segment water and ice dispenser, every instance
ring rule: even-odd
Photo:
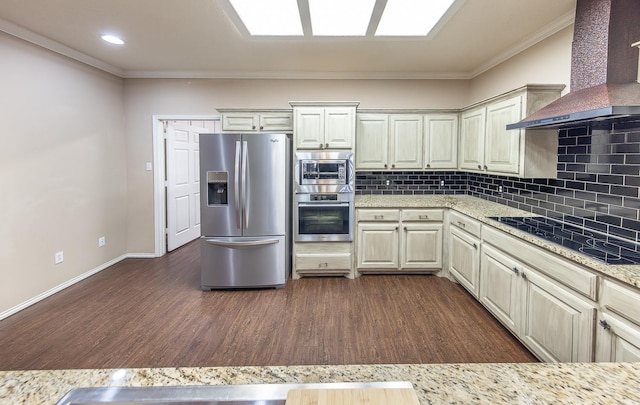
[[[224,171],[207,171],[207,202],[209,206],[216,205],[228,205],[228,172]]]

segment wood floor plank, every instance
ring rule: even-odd
[[[199,244],[195,241],[159,259],[127,259],[44,300],[0,322],[0,370],[145,367],[408,363],[509,362],[531,362],[537,360],[477,302],[464,289],[448,280],[429,275],[371,275],[352,280],[339,277],[321,277],[290,280],[284,289],[200,291]]]

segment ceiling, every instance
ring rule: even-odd
[[[409,38],[251,38],[240,32],[225,12],[220,0],[1,0],[0,5],[0,30],[61,53],[122,77],[297,78],[433,78],[470,79],[573,23],[576,0],[461,0],[461,6],[431,39]],[[123,46],[110,45],[99,38],[106,32],[119,34],[127,43]]]

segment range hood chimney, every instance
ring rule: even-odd
[[[529,128],[560,128],[598,121],[616,121],[635,117],[640,120],[639,48],[640,42],[640,0],[577,0],[571,63],[571,80],[569,93],[517,123],[508,125],[506,129]]]

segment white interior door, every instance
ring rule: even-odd
[[[199,133],[214,132],[214,128],[209,128],[205,125],[200,126],[189,121],[168,121],[166,133],[166,176],[167,250],[171,251],[199,237],[200,233],[199,142]]]

